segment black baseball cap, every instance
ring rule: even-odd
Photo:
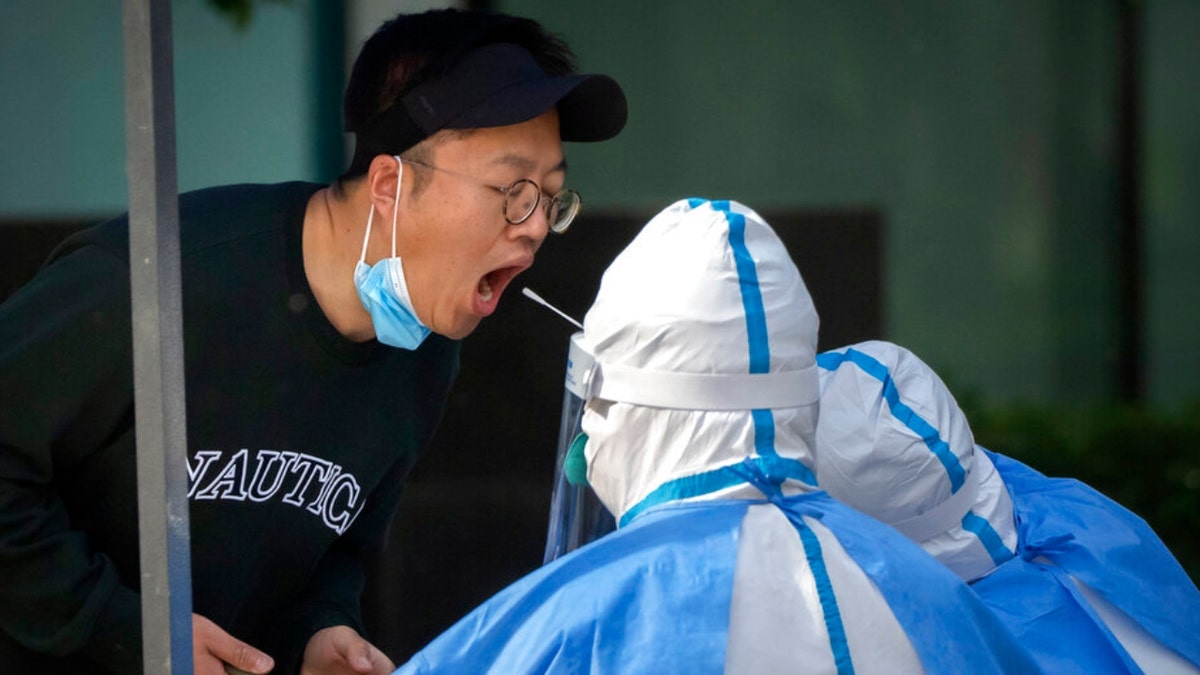
[[[511,125],[532,119],[558,105],[561,140],[587,142],[609,140],[621,131],[627,119],[627,103],[622,89],[613,78],[597,74],[547,75],[526,48],[510,43],[491,43],[466,53],[444,74],[414,87],[356,131],[356,146],[351,168],[365,168],[377,154],[399,154],[440,130],[484,128]]]

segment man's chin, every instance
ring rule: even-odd
[[[432,331],[450,339],[459,340],[464,339],[477,329],[482,320],[482,317],[471,316],[457,322],[455,325],[446,327],[443,329],[432,329]]]

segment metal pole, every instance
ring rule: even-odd
[[[126,119],[135,406],[144,670],[146,674],[193,673],[189,523],[186,493],[186,440],[178,209],[173,96],[172,26],[169,0],[123,0],[125,55]]]

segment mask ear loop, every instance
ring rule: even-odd
[[[393,215],[393,225],[391,258],[396,257],[396,241],[397,219],[402,175],[403,171],[403,164],[399,156],[395,156],[398,166],[398,172],[396,194]],[[360,262],[365,262],[365,258],[368,247],[370,234],[373,222],[374,206],[372,202],[369,208],[369,214],[362,249],[360,255]]]
[[[367,220],[366,231],[364,237],[362,249],[360,256],[360,263],[365,263],[365,256],[367,251],[372,224],[374,211],[373,203],[371,203],[369,209],[368,222]]]
[[[397,183],[395,201],[393,212],[393,217],[392,246],[391,257],[396,258],[396,242],[397,220],[401,190],[401,182],[403,171],[403,162],[400,156],[395,156],[398,167]]]

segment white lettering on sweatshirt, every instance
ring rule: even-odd
[[[361,511],[365,502],[358,480],[340,466],[321,458],[302,453],[261,449],[252,458],[247,448],[228,454],[218,450],[200,450],[188,462],[189,498],[197,501],[214,500],[265,502],[276,499],[320,517],[325,525],[340,535],[347,530]]]

